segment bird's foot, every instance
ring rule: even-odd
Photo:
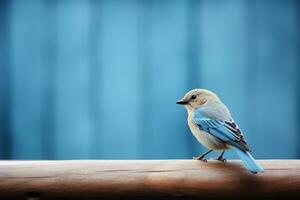
[[[220,161],[225,163],[226,161],[227,163],[227,159],[225,158],[219,157],[214,160]]]
[[[206,160],[203,156],[196,156],[198,157],[193,157],[194,160],[199,160],[205,162],[207,162],[207,158]]]
[[[211,149],[206,152],[197,157],[193,157],[194,160],[200,160],[204,162],[207,162],[207,159],[205,159],[205,156],[214,150]]]

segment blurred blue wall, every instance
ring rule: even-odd
[[[9,1],[0,1],[0,159],[141,159],[190,158],[205,150],[195,141],[186,124],[186,111],[174,103],[190,89],[198,87],[210,89],[216,92],[230,108],[235,119],[244,132],[256,158],[300,158],[300,108],[299,104],[300,94],[300,37],[299,33],[300,21],[300,3],[295,0],[249,0],[142,0],[62,1],[43,0]],[[229,152],[229,157],[235,156]]]

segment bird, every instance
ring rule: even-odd
[[[221,153],[217,160],[224,162],[227,160],[223,156],[226,150],[233,149],[243,162],[246,169],[252,173],[256,174],[264,171],[263,167],[255,160],[251,154],[251,150],[248,145],[244,135],[233,118],[228,108],[214,92],[206,89],[192,89],[184,95],[184,97],[175,103],[182,105],[186,108],[188,115],[187,119],[189,127],[192,133],[199,142],[208,149],[208,151],[199,156],[193,158],[195,159],[207,162],[206,158],[204,157],[213,151],[220,151]]]

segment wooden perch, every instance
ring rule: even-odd
[[[201,161],[187,160],[142,160],[138,161],[124,160],[120,161],[105,160],[101,161],[95,160],[82,161],[0,161],[0,199],[114,199],[225,199],[300,199],[300,160],[265,160],[259,161],[265,169],[265,173],[254,175],[245,170],[240,161],[229,161],[225,164],[217,161],[210,161],[206,163]]]

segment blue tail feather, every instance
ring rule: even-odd
[[[236,147],[234,147],[234,149],[240,158],[243,162],[245,166],[250,172],[255,173],[264,172],[264,170],[260,164],[255,161],[255,160],[249,152],[246,152]]]

